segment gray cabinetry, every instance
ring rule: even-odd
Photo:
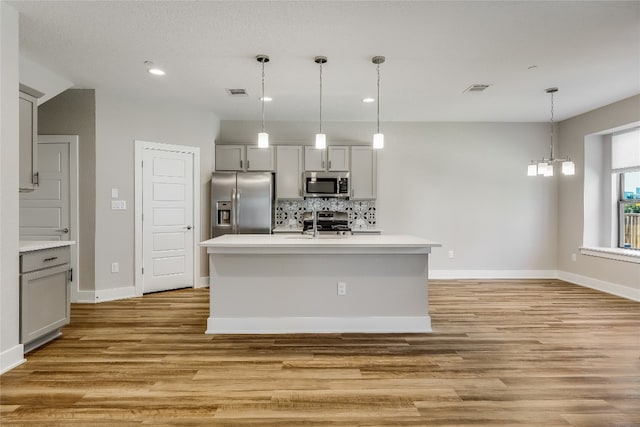
[[[246,166],[246,151],[244,145],[216,145],[215,150],[215,163],[217,171],[243,171]]]
[[[277,158],[276,181],[276,199],[302,199],[302,184],[303,162],[303,154],[301,146],[277,146],[276,150]]]
[[[247,146],[247,154],[246,152],[247,160],[247,171],[268,171],[270,172],[275,171],[275,151],[273,146],[265,148],[259,148],[256,146]]]
[[[30,351],[51,340],[61,335],[59,329],[70,322],[70,292],[68,283],[70,259],[70,250],[68,246],[22,253],[20,259],[20,342],[24,344],[25,352]]]
[[[19,190],[23,192],[34,191],[38,184],[37,157],[37,98],[43,94],[20,84],[19,101]]]
[[[351,188],[351,200],[375,199],[377,195],[377,154],[375,150],[367,146],[351,146],[351,166],[350,170]]]

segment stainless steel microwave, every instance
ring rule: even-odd
[[[351,190],[349,172],[305,172],[303,176],[304,197],[336,197],[349,198]]]

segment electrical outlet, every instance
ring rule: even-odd
[[[345,282],[338,282],[337,285],[337,295],[339,296],[343,296],[347,294],[347,286]]]
[[[454,257],[454,252],[453,250],[449,250],[448,253],[448,257],[449,259],[453,259]]]
[[[577,261],[577,258],[576,253],[572,253],[571,258],[572,261],[575,262]]]
[[[119,263],[117,262],[113,262],[111,265],[111,272],[114,273],[118,273],[119,271]]]

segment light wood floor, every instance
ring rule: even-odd
[[[64,329],[64,337],[28,355],[28,362],[0,377],[1,425],[120,425],[303,426],[619,426],[640,426],[640,304],[559,281],[432,281],[430,291],[433,334],[214,336],[204,335],[208,313],[208,290],[185,290],[149,295],[142,298],[91,305],[72,305],[72,324]]]

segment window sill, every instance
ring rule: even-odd
[[[640,264],[640,251],[638,250],[618,248],[598,247],[580,247],[580,253],[583,255],[592,256],[616,260],[620,261]]]

